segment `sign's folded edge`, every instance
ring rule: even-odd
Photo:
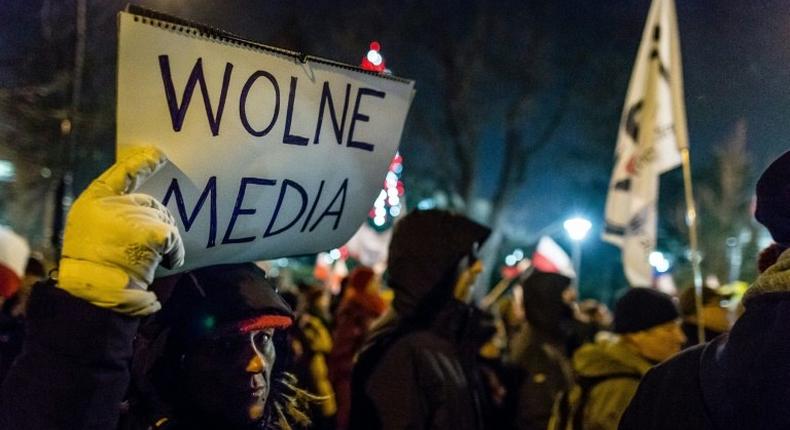
[[[313,62],[344,69],[406,84],[414,84],[415,80],[365,70],[359,67],[332,60],[262,44],[242,37],[226,31],[149,9],[137,5],[128,4],[125,11],[139,17],[147,24],[146,20],[151,20],[151,24],[162,26],[163,22],[165,29],[179,30],[178,26],[196,30],[200,36],[235,44],[249,48],[291,57],[303,63]]]

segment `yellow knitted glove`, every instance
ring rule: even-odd
[[[128,157],[116,163],[90,184],[75,202],[69,213],[65,229],[63,250],[59,268],[58,286],[72,295],[85,300],[97,306],[134,316],[148,315],[160,309],[161,305],[154,294],[147,289],[160,262],[167,268],[181,266],[184,258],[183,244],[172,214],[159,201],[148,195],[134,193],[145,180],[156,172],[167,160],[162,152],[153,148],[142,148],[130,153]]]

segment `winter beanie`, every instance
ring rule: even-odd
[[[616,303],[614,313],[614,332],[622,334],[642,331],[675,320],[679,317],[678,311],[671,297],[659,291],[649,288],[634,287],[629,289]]]
[[[758,181],[756,189],[756,203],[755,218],[768,229],[775,241],[785,247],[790,247],[790,150],[777,159],[767,168]]]

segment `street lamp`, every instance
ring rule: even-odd
[[[579,287],[581,256],[581,241],[584,240],[592,225],[589,220],[579,217],[575,217],[567,220],[563,223],[563,226],[573,243],[572,254],[572,259],[574,266],[574,270],[576,273],[576,279],[575,283],[577,288]]]
[[[667,272],[670,268],[670,262],[662,252],[658,251],[652,251],[649,256],[649,262],[652,267],[659,273],[663,273]]]

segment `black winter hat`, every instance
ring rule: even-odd
[[[206,267],[156,280],[150,287],[163,303],[162,310],[144,320],[139,329],[134,345],[134,354],[131,363],[132,386],[130,390],[131,402],[144,421],[156,422],[162,418],[176,416],[176,405],[185,399],[179,385],[178,372],[185,351],[197,341],[206,336],[219,336],[242,333],[265,328],[287,328],[293,321],[293,313],[290,307],[279,294],[263,270],[252,263],[241,263]],[[287,361],[278,357],[283,353],[286,339],[283,331],[275,334],[274,341],[278,356],[274,372]]]
[[[767,168],[758,181],[756,189],[757,200],[755,214],[756,219],[767,228],[776,242],[786,247],[790,247],[790,150],[777,159]]]
[[[156,282],[152,287],[164,304],[162,310],[155,315],[152,322],[159,326],[172,326],[178,334],[189,339],[200,337],[215,329],[235,326],[242,331],[254,330],[263,326],[286,327],[292,322],[293,316],[291,308],[278,293],[276,288],[266,276],[264,271],[252,263],[243,263],[205,267],[182,274],[166,294]]]
[[[641,331],[676,320],[680,315],[671,297],[659,291],[650,288],[632,287],[615,303],[614,318],[614,332],[622,334]]]

